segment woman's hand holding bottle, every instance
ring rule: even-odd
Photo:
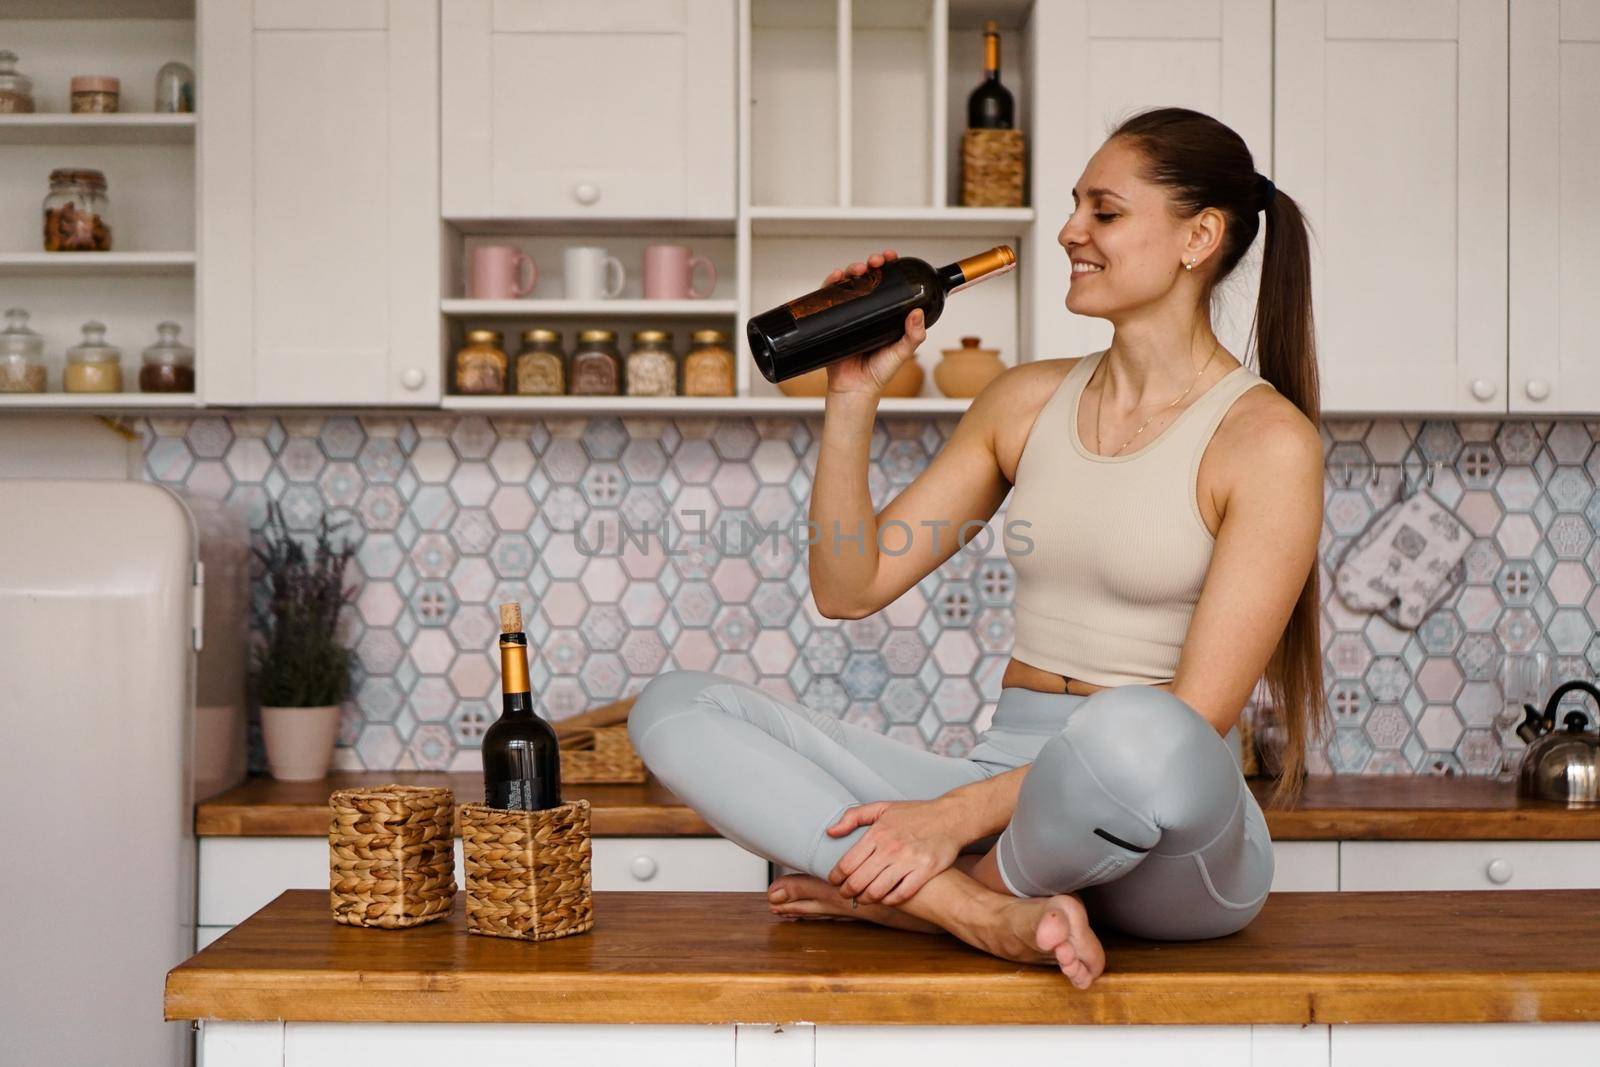
[[[904,336],[895,343],[873,351],[841,359],[827,365],[828,395],[860,394],[877,398],[888,381],[907,360],[915,357],[915,351],[926,337],[923,312],[918,308],[906,315]],[[897,258],[897,253],[890,248],[880,253],[871,254],[866,262],[856,262],[830,273],[822,283],[826,286],[843,280],[848,276],[859,276]]]

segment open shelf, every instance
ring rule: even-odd
[[[514,396],[444,396],[442,406],[448,410],[515,414],[592,415],[663,414],[678,415],[732,414],[749,415],[821,415],[826,401],[819,397],[794,398],[776,395],[759,397],[683,397],[571,396],[530,397]],[[940,397],[893,399],[880,400],[878,413],[887,416],[916,416],[960,414],[966,410],[970,400]]]
[[[446,299],[441,302],[441,312],[451,316],[502,317],[534,318],[539,317],[700,317],[720,315],[733,316],[738,311],[734,300],[630,300],[622,299],[582,301],[533,299],[506,300]]]
[[[839,236],[868,238],[884,235],[910,234],[919,237],[944,236],[1021,236],[1030,230],[1036,218],[1033,208],[792,208],[752,207],[749,212],[754,236],[790,237]]]
[[[193,144],[197,117],[193,114],[130,114],[0,114],[0,144],[37,144],[60,145],[98,144]]]
[[[135,411],[147,409],[196,408],[202,405],[196,394],[122,392],[118,393],[57,393],[0,393],[0,409],[11,410],[45,409],[52,410],[68,409],[93,411],[104,410]],[[124,366],[124,376],[130,371]],[[137,375],[137,368],[132,372]]]
[[[0,252],[0,273],[56,274],[127,273],[160,274],[177,274],[192,273],[197,258],[194,252]]]

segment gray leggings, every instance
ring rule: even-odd
[[[651,679],[629,713],[629,737],[650,770],[722,835],[758,855],[824,879],[868,827],[834,839],[824,832],[849,806],[880,800],[925,800],[1030,762],[1011,821],[1002,833],[966,845],[966,852],[985,852],[998,841],[998,871],[1013,895],[1033,897],[1079,891],[1092,921],[1152,940],[1191,940],[1221,936],[1244,928],[1264,905],[1273,872],[1273,854],[1265,820],[1224,738],[1201,716],[1173,694],[1149,686],[1123,686],[1084,696],[1002,688],[993,723],[967,758],[938,755],[764,692],[742,681],[702,671],[674,670]]]

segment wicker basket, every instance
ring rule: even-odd
[[[450,913],[455,895],[452,819],[454,800],[450,789],[389,785],[379,787],[338,790],[330,796],[331,815],[329,832],[330,898],[334,921],[350,925],[385,928],[405,928],[441,918]]]
[[[535,941],[548,940],[582,933],[593,927],[591,868],[590,803],[583,798],[549,809],[530,811],[496,809],[477,804],[465,804],[458,810],[465,855],[467,928],[470,933]]]
[[[962,138],[962,207],[1018,207],[1023,206],[1025,166],[1025,139],[1022,131],[1001,129],[968,129]]]
[[[561,781],[565,784],[636,783],[645,781],[647,776],[645,765],[631,744],[626,723],[618,725],[597,727],[592,730],[593,747],[585,749],[565,748],[560,749]]]

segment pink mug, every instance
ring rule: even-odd
[[[534,290],[538,277],[538,270],[532,259],[515,247],[498,245],[474,247],[471,254],[470,277],[468,296],[473,299],[488,300],[504,300],[524,297]]]
[[[686,298],[704,299],[710,296],[715,287],[717,278],[714,266],[706,257],[693,255],[688,247],[679,245],[650,245],[644,250],[644,274],[643,291],[645,299],[681,300]],[[693,272],[697,266],[703,266],[710,277],[704,291],[693,288]]]

